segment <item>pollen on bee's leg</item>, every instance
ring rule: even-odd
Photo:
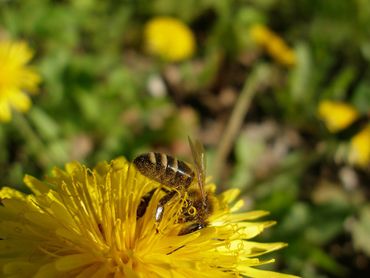
[[[187,211],[190,216],[195,216],[197,212],[197,209],[193,206],[191,206]]]
[[[152,190],[142,197],[136,212],[137,214],[137,218],[138,218],[142,217],[145,213],[149,203],[155,191],[155,189]]]

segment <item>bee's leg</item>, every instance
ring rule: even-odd
[[[137,219],[141,217],[145,214],[147,207],[148,206],[151,199],[156,189],[153,189],[144,196],[141,200],[139,205],[137,209]]]
[[[161,198],[157,207],[156,213],[155,217],[157,222],[159,222],[162,218],[164,211],[164,206],[176,193],[176,191],[170,191],[172,192],[168,192],[166,195]]]
[[[202,229],[206,227],[207,226],[206,223],[193,223],[191,224],[187,227],[181,230],[178,235],[185,235]]]

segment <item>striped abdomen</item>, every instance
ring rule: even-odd
[[[149,178],[154,180],[164,185],[176,188],[186,188],[190,185],[194,178],[194,173],[192,169],[185,163],[171,156],[161,153],[157,153],[151,152],[149,153],[143,154],[135,158],[133,162],[134,164],[141,173]]]

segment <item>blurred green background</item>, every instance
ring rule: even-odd
[[[195,1],[153,0],[100,1],[96,0],[61,1],[41,0],[0,0],[0,37],[27,41],[36,53],[32,62],[43,78],[39,95],[32,97],[33,106],[25,116],[14,116],[12,122],[0,124],[0,168],[1,184],[24,190],[22,179],[25,173],[41,177],[52,169],[74,159],[91,165],[123,155],[132,160],[137,154],[150,150],[162,151],[191,162],[187,136],[200,140],[206,146],[209,171],[221,189],[240,187],[247,209],[262,209],[271,211],[269,218],[277,220],[278,224],[264,233],[258,240],[289,242],[288,247],[271,255],[277,259],[276,270],[306,277],[370,277],[370,200],[369,165],[359,167],[348,162],[344,150],[354,135],[369,121],[370,101],[370,6],[368,0],[299,0],[293,1],[279,0],[199,0]],[[194,54],[187,59],[177,62],[166,61],[147,53],[143,35],[146,22],[158,16],[171,16],[185,22],[195,35],[197,47]],[[354,124],[336,133],[331,133],[317,115],[318,104],[325,99],[344,102],[356,108],[363,117]],[[255,43],[248,30],[257,24],[268,26],[295,54],[295,65],[284,65],[263,47]]]

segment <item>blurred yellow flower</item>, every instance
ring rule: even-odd
[[[36,93],[41,79],[38,73],[26,64],[31,60],[33,55],[32,51],[25,42],[20,42],[0,41],[0,121],[6,122],[11,120],[11,110],[13,109],[22,112],[27,112],[31,105],[31,102],[28,93]]]
[[[0,265],[1,277],[144,277],[240,277],[244,275],[251,277],[296,277],[269,271],[260,270],[253,267],[263,264],[273,262],[273,259],[263,260],[259,256],[283,247],[285,243],[260,243],[249,240],[274,223],[273,221],[255,222],[250,221],[267,214],[263,211],[237,212],[243,204],[241,200],[235,201],[239,190],[230,190],[215,196],[217,205],[209,220],[209,225],[197,231],[179,234],[188,223],[178,221],[183,212],[188,197],[177,194],[163,205],[164,211],[160,220],[156,219],[160,200],[166,194],[160,184],[144,176],[130,163],[121,158],[108,163],[104,161],[91,170],[78,163],[69,163],[64,170],[56,168],[53,172],[53,176],[42,181],[30,176],[25,176],[25,182],[33,194],[27,195],[10,188],[2,188],[0,192],[1,205],[0,234]],[[208,190],[215,190],[214,184],[208,184]],[[142,204],[147,204],[143,212]]]
[[[145,46],[149,53],[156,55],[167,61],[172,61],[174,62],[186,59],[192,56],[195,51],[196,45],[194,36],[191,30],[182,22],[177,19],[169,17],[158,17],[149,21],[146,25],[144,31]]]
[[[318,111],[318,115],[324,122],[326,126],[330,132],[336,132],[346,128],[356,120],[359,116],[358,111],[352,106],[343,102],[333,101],[328,100],[324,100],[319,103]]]
[[[295,65],[296,61],[296,57],[294,51],[286,44],[284,40],[275,33],[265,26],[260,24],[254,24],[250,29],[250,34],[255,43],[265,48],[269,55],[270,55],[279,63],[286,66],[291,66]]]
[[[369,167],[370,165],[370,124],[368,124],[364,129],[351,138],[350,144],[349,159],[350,162],[355,164],[361,167]]]

